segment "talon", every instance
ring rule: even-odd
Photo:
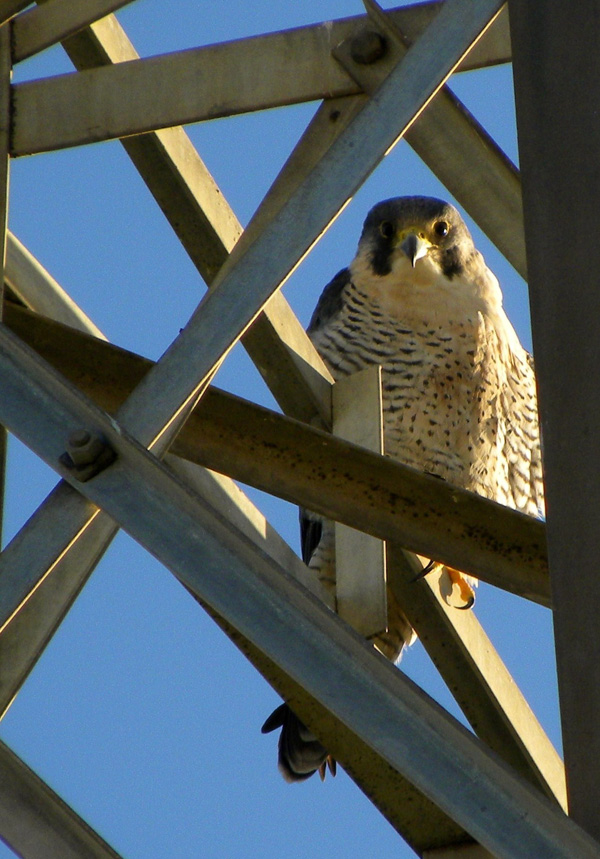
[[[438,562],[434,561],[435,560],[430,560],[426,566],[410,580],[410,584],[416,582],[423,578],[434,569]]]
[[[337,768],[335,759],[329,754],[323,763],[319,766],[318,771],[321,781],[325,780],[327,769],[331,773],[332,777],[335,777]]]
[[[465,605],[455,607],[459,610],[467,610],[472,608],[475,602],[475,595],[473,594]]]
[[[475,593],[472,587],[466,580],[462,573],[450,567],[446,567],[451,583],[458,586],[460,597],[464,600],[464,604],[456,607],[461,610],[467,610],[472,608],[475,602]]]

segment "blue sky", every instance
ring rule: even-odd
[[[278,702],[277,696],[166,570],[122,532],[112,545],[1,724],[0,735],[16,752],[123,855],[132,859],[257,856],[302,857],[414,855],[347,776],[287,786],[276,771],[276,735],[261,736],[260,724]],[[196,307],[206,287],[117,141],[21,159],[12,164],[9,226],[114,343],[157,360]],[[301,3],[246,2],[137,0],[117,15],[142,57],[363,12],[360,0],[305,0]],[[241,222],[245,225],[316,108],[313,103],[193,126],[188,132]],[[366,211],[381,198],[414,193],[450,197],[407,145],[401,142],[376,171],[285,287],[285,295],[305,325],[324,284],[352,258]],[[477,598],[476,612],[554,743],[560,744],[550,612],[482,584]],[[450,85],[513,160],[517,160],[512,81],[509,66],[456,76]],[[10,440],[5,533],[10,539],[54,485],[57,477],[14,439]],[[507,310],[525,346],[531,347],[526,285],[475,226],[475,241],[502,284]],[[242,349],[237,347],[220,370],[215,384],[270,407],[275,403]],[[405,655],[401,669],[459,717],[455,705],[419,643]],[[294,549],[298,547],[296,508],[250,489],[250,496]],[[59,46],[17,67],[15,81],[71,71],[69,62]],[[14,855],[0,844],[0,857]]]

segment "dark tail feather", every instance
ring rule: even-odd
[[[327,765],[334,776],[336,769],[335,762],[316,738],[303,724],[290,709],[287,704],[282,704],[269,716],[262,727],[262,733],[268,733],[281,727],[278,747],[279,751],[278,766],[286,782],[304,781],[318,771],[323,781]]]

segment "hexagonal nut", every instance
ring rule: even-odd
[[[67,452],[76,468],[88,465],[98,459],[106,445],[104,441],[96,435],[92,435],[89,431],[84,429],[75,431],[69,436],[67,448]]]
[[[69,437],[67,443],[67,449],[59,458],[61,464],[67,468],[71,475],[80,481],[85,482],[103,470],[116,459],[116,454],[101,434],[95,434],[83,429],[74,431]]]

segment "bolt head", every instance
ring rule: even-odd
[[[78,448],[87,445],[91,441],[91,437],[90,433],[85,429],[75,431],[69,436],[68,443],[70,447]]]
[[[350,53],[353,60],[357,63],[363,65],[368,65],[374,63],[383,57],[386,52],[386,43],[384,37],[379,33],[373,30],[363,30],[353,37],[350,48]]]

